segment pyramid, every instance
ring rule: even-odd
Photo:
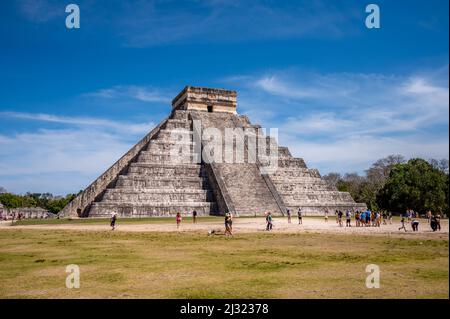
[[[303,159],[293,157],[287,147],[278,146],[275,137],[265,135],[260,125],[252,125],[247,116],[236,113],[237,93],[229,90],[187,86],[172,100],[172,113],[158,125],[82,192],[59,213],[59,217],[109,217],[113,211],[121,217],[132,217],[173,216],[179,212],[183,215],[190,215],[194,209],[200,215],[222,215],[229,211],[236,216],[259,216],[270,210],[274,215],[285,215],[288,208],[294,213],[300,206],[305,215],[323,215],[326,210],[367,209],[365,204],[355,202],[348,192],[341,192],[329,185],[322,179],[318,170],[308,168]]]

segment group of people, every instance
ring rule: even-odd
[[[335,210],[336,220],[340,227],[344,227],[343,221],[345,217],[345,227],[352,227],[352,219],[354,218],[356,227],[379,227],[382,225],[393,224],[393,216],[391,212],[386,212],[372,211],[368,209],[364,211],[355,210],[357,211],[348,210],[344,213],[340,210]],[[410,222],[413,231],[419,231],[419,214],[411,209],[408,209],[405,214],[401,215],[401,227],[398,229],[407,231],[406,223]],[[428,223],[433,231],[441,231],[441,218],[440,214],[434,214],[430,211],[427,211],[427,217]],[[225,230],[224,235],[229,236],[233,236],[232,223],[233,217],[231,213],[226,213],[224,222],[225,226]],[[273,217],[271,212],[265,211],[266,228],[267,232],[273,230]],[[116,228],[117,213],[112,213],[110,223],[112,230]],[[299,208],[297,212],[298,222],[299,226],[303,224],[303,215],[302,208]],[[181,227],[182,216],[179,211],[176,215],[176,221],[177,229]],[[197,223],[197,212],[194,210],[192,214],[193,223]],[[290,209],[287,209],[287,217],[288,223],[292,223]],[[329,212],[327,208],[324,213],[325,220],[326,224],[328,222]]]
[[[298,223],[299,225],[303,224],[302,219],[303,215],[302,208],[299,208],[297,212],[298,219]],[[287,212],[288,223],[291,223],[291,214],[290,209],[287,209],[286,214]]]
[[[363,211],[358,211],[354,212],[348,209],[345,214],[346,227],[352,227],[351,223],[354,214],[356,228],[357,227],[380,227],[382,224],[387,225],[387,223],[392,224],[392,213],[373,211],[369,210]],[[335,210],[336,219],[336,223],[338,223],[340,227],[343,227],[343,223],[344,213],[340,210]],[[325,216],[325,221],[328,222],[328,215],[326,211]]]

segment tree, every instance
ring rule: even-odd
[[[445,159],[438,160],[434,159],[430,159],[429,162],[433,167],[438,169],[448,174],[449,172],[449,160]]]
[[[335,172],[331,172],[328,174],[323,176],[322,178],[332,187],[337,187],[338,182],[341,180],[341,174]]]
[[[395,165],[400,164],[405,162],[404,156],[396,154],[398,155],[390,155],[384,158],[378,160],[374,163],[372,165],[366,172],[367,179],[372,183],[377,184],[381,188],[386,180],[389,176],[391,170]]]
[[[411,208],[421,213],[425,213],[429,210],[436,212],[443,212],[448,213],[448,195],[449,175],[441,170],[435,167],[428,162],[422,159],[412,159],[405,163],[401,163],[394,166],[391,170],[390,174],[383,187],[379,192],[377,196],[377,203],[382,207],[395,212],[404,212],[406,209]]]

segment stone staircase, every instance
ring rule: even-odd
[[[179,212],[183,215],[191,215],[192,210],[196,210],[199,216],[214,214],[217,208],[203,168],[202,163],[195,163],[194,144],[191,131],[185,132],[192,126],[186,111],[174,111],[171,117],[157,134],[137,156],[135,161],[130,163],[124,174],[119,174],[113,185],[105,190],[100,199],[92,203],[89,213],[89,217],[107,217],[114,211],[122,217],[172,216]],[[174,147],[190,151],[180,156],[173,152]]]
[[[276,215],[281,215],[285,212],[281,210],[263,178],[257,165],[248,161],[247,151],[245,152],[244,163],[225,163],[224,154],[222,157],[222,163],[215,164],[216,173],[224,182],[226,190],[235,210],[234,213],[239,216],[260,216],[269,211]],[[242,120],[239,115],[227,113],[218,113],[192,112],[193,119],[201,121],[202,129],[215,128],[220,130],[224,137],[225,128],[236,128]]]
[[[303,159],[291,157],[290,151],[279,154],[279,168],[273,173],[269,175],[278,192],[283,199],[286,206],[292,213],[296,213],[300,207],[305,215],[324,215],[326,208],[332,215],[335,210],[360,209],[358,210],[366,209],[366,205],[355,202],[348,192],[341,192],[331,186],[322,179],[317,169],[308,169]]]

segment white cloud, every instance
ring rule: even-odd
[[[317,165],[326,172],[333,170],[344,172],[353,170],[362,171],[370,166],[377,159],[387,155],[401,153],[407,157],[448,158],[449,137],[448,132],[449,99],[448,76],[448,65],[438,71],[418,72],[408,75],[343,73],[323,74],[293,70],[285,70],[253,75],[241,75],[228,78],[223,80],[235,86],[240,93],[239,109],[250,116],[251,121],[267,127],[279,127],[280,143],[291,148],[291,152],[296,156],[303,157],[312,165]]]
[[[170,93],[159,89],[147,86],[139,86],[131,85],[127,86],[120,85],[109,88],[103,89],[94,92],[82,94],[87,97],[93,97],[109,99],[132,99],[144,102],[157,103],[170,103]]]
[[[154,123],[130,123],[98,118],[57,116],[59,115],[10,112],[0,112],[2,118],[11,118],[48,123],[58,123],[65,124],[63,128],[55,128],[49,129],[48,125],[30,132],[23,132],[10,135],[0,135],[0,184],[10,191],[22,193],[27,191],[38,192],[49,192],[61,195],[71,192],[76,192],[85,187],[115,162],[139,140],[154,127]]]
[[[106,133],[96,129],[80,129],[48,130],[42,129],[32,133],[21,133],[10,137],[0,136],[0,176],[1,184],[9,190],[15,192],[22,192],[29,191],[42,192],[47,191],[56,194],[64,194],[68,192],[75,192],[84,187],[104,171],[126,152],[133,145],[118,135]],[[90,179],[80,179],[79,176],[90,176]],[[49,188],[44,189],[44,185]]]
[[[19,9],[25,17],[29,20],[33,22],[39,23],[43,23],[55,18],[60,17],[65,15],[65,4],[54,0],[22,0],[18,2]]]
[[[355,28],[354,25],[359,17],[349,5],[344,3],[337,6],[329,3],[325,4],[320,1],[301,1],[294,4],[286,4],[275,6],[266,1],[253,0],[251,1],[195,1],[184,3],[175,6],[165,2],[136,2],[132,4],[124,4],[121,11],[121,16],[116,19],[119,33],[127,45],[137,47],[151,46],[164,44],[194,42],[235,42],[252,40],[294,38],[313,36],[314,37],[338,37],[359,32],[361,28]]]
[[[0,116],[7,118],[11,118],[27,120],[57,123],[68,124],[80,126],[101,127],[111,129],[115,131],[126,132],[130,134],[143,134],[149,131],[155,125],[153,122],[143,123],[130,123],[99,118],[85,117],[71,117],[40,113],[11,112],[6,111],[4,112],[0,112]]]

